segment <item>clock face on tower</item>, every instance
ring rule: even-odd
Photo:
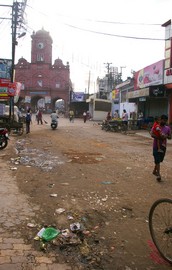
[[[44,44],[41,42],[39,42],[37,46],[39,50],[40,49],[43,49],[44,48]]]

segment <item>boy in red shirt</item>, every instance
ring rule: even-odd
[[[157,142],[158,152],[163,153],[163,150],[161,149],[160,140],[162,136],[161,128],[160,123],[160,117],[155,117],[155,121],[152,128],[153,135],[157,136],[156,137]]]

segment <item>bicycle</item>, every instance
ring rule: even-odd
[[[156,200],[151,207],[149,213],[149,228],[152,239],[156,247],[160,254],[165,260],[171,264],[172,264],[172,200],[167,198],[162,198],[157,200]]]

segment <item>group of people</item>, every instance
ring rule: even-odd
[[[165,115],[161,115],[161,117],[155,117],[155,120],[152,128],[150,133],[153,139],[153,149],[154,165],[153,174],[157,177],[157,181],[161,181],[160,167],[160,163],[163,162],[166,152],[167,143],[167,139],[171,139],[171,130],[169,126],[167,124],[168,117]],[[31,132],[30,131],[30,124],[32,121],[32,113],[30,107],[27,111],[26,116],[26,134]],[[43,124],[42,114],[41,110],[38,110],[36,114],[36,119],[38,125],[40,123]],[[124,108],[122,116],[122,120],[127,124],[128,120],[128,115],[125,109]],[[74,117],[74,115],[73,111],[69,111],[69,117],[70,121],[72,121]],[[84,124],[87,120],[87,114],[84,110],[83,114],[83,118]],[[53,119],[58,117],[56,113],[56,111],[55,111],[51,114],[51,118]],[[106,119],[108,121],[112,119],[110,112],[108,112]]]
[[[69,112],[69,120],[70,122],[74,122],[74,111],[71,109]],[[86,122],[89,117],[88,112],[84,111],[83,114],[82,113],[84,123],[86,123]]]
[[[25,119],[26,123],[26,134],[30,133],[30,125],[32,122],[32,115],[31,108],[29,108],[26,113]],[[36,120],[38,125],[40,124],[42,125],[43,123],[43,116],[41,108],[40,110],[39,108],[36,112],[35,116],[35,120]],[[57,121],[58,117],[59,118],[57,113],[55,109],[51,114],[50,116],[52,121],[55,120],[53,121]],[[44,119],[44,121],[46,124],[47,122]]]
[[[25,118],[26,124],[26,134],[30,133],[30,125],[32,122],[32,113],[31,108],[28,108],[26,114]],[[40,124],[38,123],[43,124],[43,120],[42,111],[39,109],[38,109],[35,116],[36,117],[35,121],[36,120],[38,125]]]
[[[124,108],[122,115],[122,119],[125,124],[128,124],[128,114]],[[113,117],[114,119],[118,119],[119,118],[119,114],[117,109],[114,113]],[[111,112],[108,112],[106,118],[107,121],[110,121],[112,119]]]

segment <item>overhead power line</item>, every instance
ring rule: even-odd
[[[79,27],[74,25],[63,22],[59,22],[60,24],[65,25],[74,29],[78,29],[78,30],[92,33],[101,35],[112,36],[120,38],[134,39],[141,40],[161,41],[164,41],[164,39],[157,38],[141,37],[134,36],[130,36],[115,34],[108,33],[104,32],[96,31]],[[86,19],[82,18],[82,20],[90,21],[94,22],[105,23],[113,24],[128,25],[135,25],[156,26],[161,26],[161,24],[156,24],[138,23],[134,23],[122,22],[104,21],[98,20]],[[47,17],[49,16],[46,13],[39,11],[28,5],[26,6],[34,10],[40,14]],[[71,18],[71,16],[67,16],[60,14],[56,13],[58,14],[54,14],[54,16],[57,16]],[[76,20],[76,17],[75,18]]]
[[[133,22],[123,22],[115,21],[99,20],[86,18],[73,16],[66,15],[58,13],[54,14],[54,16],[64,17],[77,19],[85,21],[95,22],[99,23],[116,24],[134,25],[138,25],[151,26],[160,26],[163,24],[161,23],[147,23],[137,22],[139,23]],[[29,5],[26,6],[34,10],[43,15],[48,16],[46,13],[39,11]]]
[[[98,20],[93,20],[93,21],[101,23],[113,24],[117,24],[122,25],[120,24],[129,25],[136,25],[151,26],[161,26],[161,24],[149,23],[151,24],[147,23],[141,23],[127,22],[116,22],[112,21]]]
[[[107,33],[91,30],[82,28],[72,25],[64,23],[66,24],[64,25],[70,26],[68,27],[74,28],[79,30],[88,32],[98,34],[104,35],[117,37],[122,38],[132,39],[143,40],[159,41],[164,41],[165,39],[152,38],[144,37],[129,36],[121,35]]]

